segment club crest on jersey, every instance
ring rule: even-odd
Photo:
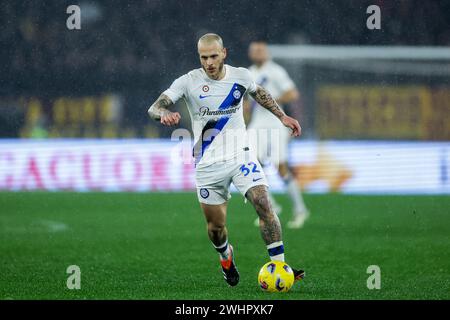
[[[207,189],[203,188],[201,188],[200,191],[200,196],[205,199],[209,197],[209,191]]]
[[[233,97],[236,99],[240,99],[241,95],[241,92],[239,90],[235,90],[233,93]]]
[[[203,93],[204,92],[208,92],[209,90],[209,86],[208,85],[204,85],[202,88]]]

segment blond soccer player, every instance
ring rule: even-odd
[[[208,236],[219,255],[225,281],[232,287],[239,283],[239,274],[235,263],[233,246],[229,242],[226,224],[227,206],[230,195],[229,189],[231,182],[253,206],[258,216],[260,231],[271,260],[285,261],[281,226],[277,216],[274,212],[269,201],[268,184],[263,170],[253,150],[248,146],[243,115],[242,98],[247,93],[253,97],[261,107],[266,109],[274,115],[274,120],[289,128],[294,136],[298,136],[302,133],[298,121],[286,115],[277,103],[265,89],[255,83],[248,69],[234,67],[225,63],[227,52],[223,45],[221,37],[216,34],[206,34],[198,40],[198,51],[201,67],[181,76],[172,83],[149,108],[148,113],[151,118],[166,126],[174,126],[178,124],[181,116],[178,112],[172,112],[168,108],[179,100],[184,99],[190,113],[194,135],[195,180],[197,189],[197,197],[206,220]],[[240,132],[240,143],[233,148],[229,148],[227,137],[234,137],[236,130]],[[296,280],[303,279],[305,271],[293,269]]]

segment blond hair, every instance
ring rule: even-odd
[[[214,42],[218,42],[222,49],[223,47],[223,42],[222,38],[218,35],[213,33],[207,33],[200,37],[198,41],[198,45],[200,45],[200,43],[206,44],[210,44]]]

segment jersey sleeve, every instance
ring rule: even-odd
[[[256,83],[253,77],[253,76],[249,70],[245,68],[242,68],[243,72],[244,70],[244,75],[247,85],[247,92],[252,93],[256,91],[257,87]]]
[[[183,75],[175,80],[168,89],[163,92],[163,94],[167,95],[171,100],[175,104],[179,99],[183,97],[187,91],[187,75]]]
[[[274,74],[275,85],[279,88],[279,90],[282,94],[289,90],[293,89],[296,87],[294,82],[293,81],[290,77],[285,69],[281,67],[279,67]]]

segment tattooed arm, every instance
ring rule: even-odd
[[[181,117],[178,112],[172,112],[168,110],[169,106],[173,105],[173,103],[169,97],[165,94],[161,94],[159,98],[154,102],[148,110],[148,113],[151,118],[156,121],[160,121],[161,124],[168,126],[172,126],[178,124]]]
[[[257,88],[255,92],[251,92],[249,93],[257,103],[268,110],[281,120],[282,117],[287,115],[284,112],[277,103],[272,97],[268,91],[262,87],[258,85],[257,84]]]
[[[297,120],[286,115],[284,112],[266,89],[258,85],[255,92],[250,92],[250,94],[257,103],[263,107],[268,110],[273,114],[287,127],[292,128],[292,136],[299,136],[301,133],[301,128]]]

